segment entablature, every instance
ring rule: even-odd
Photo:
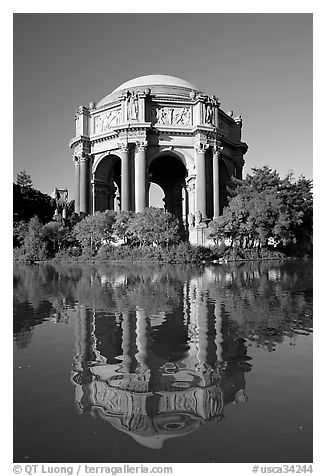
[[[69,145],[70,148],[72,148],[79,144],[83,144],[86,145],[90,143],[90,139],[89,136],[78,135],[80,136],[76,136],[70,140]]]

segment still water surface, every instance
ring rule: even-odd
[[[70,265],[14,266],[14,462],[25,462],[312,462],[312,267],[310,263],[294,262],[267,262],[200,267],[120,265],[80,266]]]

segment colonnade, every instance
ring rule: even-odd
[[[209,148],[201,145],[194,148],[195,166],[195,175],[190,175],[188,169],[186,181],[180,192],[180,200],[182,198],[182,213],[184,221],[192,215],[193,225],[213,218],[217,218],[220,214],[220,203],[219,164],[221,157],[221,148],[213,149],[211,170],[207,166]],[[132,156],[130,144],[120,144],[119,156],[121,161],[120,207],[122,211],[134,210],[141,213],[149,204],[149,190],[147,144],[143,143],[136,143],[134,156]],[[75,170],[75,213],[82,216],[96,211],[96,202],[93,195],[92,205],[90,205],[90,185],[91,179],[90,166],[90,155],[85,154],[79,157],[74,156]],[[97,185],[96,180],[91,194],[96,195],[96,186],[106,186],[109,195],[109,184]],[[208,190],[208,183],[212,183],[212,195],[210,196]],[[108,207],[112,207],[113,201],[108,199]],[[165,202],[169,201],[169,197],[165,197]],[[212,177],[208,176],[212,172]]]

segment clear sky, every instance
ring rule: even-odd
[[[95,14],[53,14],[14,14],[14,118],[13,179],[19,170],[25,169],[31,174],[35,188],[50,194],[54,187],[70,189],[70,198],[74,198],[74,168],[68,143],[74,134],[74,113],[79,105],[88,105],[90,101],[97,102],[122,83],[135,77],[150,74],[166,74],[183,78],[209,94],[217,94],[223,110],[232,110],[243,117],[243,140],[249,145],[244,172],[248,173],[252,167],[268,165],[279,172],[282,178],[290,169],[297,178],[302,174],[312,179],[312,78],[313,42],[312,13],[252,13],[118,14],[111,13]]]

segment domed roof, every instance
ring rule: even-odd
[[[118,93],[124,90],[139,88],[144,88],[149,87],[153,93],[158,92],[167,92],[168,90],[176,92],[177,90],[181,91],[183,89],[199,91],[197,87],[189,82],[177,77],[166,75],[146,75],[144,76],[138,77],[130,80],[124,83],[119,86],[111,93],[102,99],[97,103],[97,107],[105,104],[111,100],[111,98],[116,97]]]
[[[158,85],[173,86],[182,87],[194,90],[198,90],[198,88],[189,82],[177,77],[166,75],[147,75],[145,76],[138,77],[124,83],[114,90],[113,93],[125,89],[143,86],[154,86]]]

